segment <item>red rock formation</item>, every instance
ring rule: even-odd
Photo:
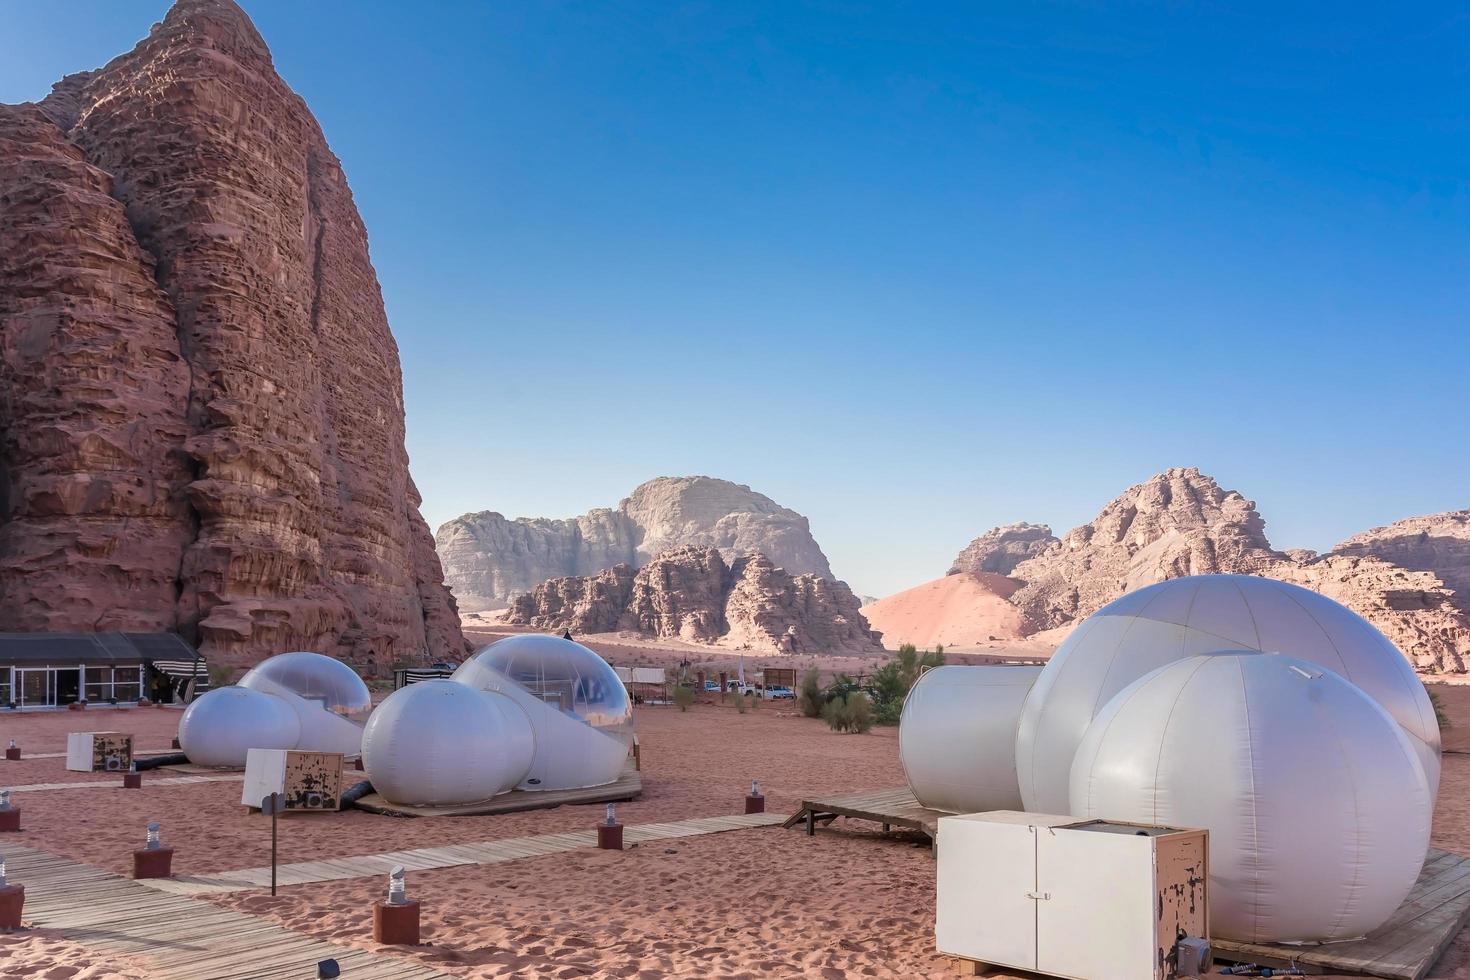
[[[139,46],[98,71],[66,78],[40,107],[52,122],[48,132],[36,107],[5,107],[5,124],[68,162],[43,166],[7,147],[0,187],[4,199],[35,194],[49,167],[74,198],[112,196],[95,208],[31,206],[37,228],[0,256],[0,330],[10,367],[40,355],[60,380],[3,419],[8,497],[0,537],[0,576],[10,600],[0,610],[3,629],[102,628],[82,610],[125,605],[152,625],[176,628],[210,654],[241,663],[287,649],[313,649],[372,665],[461,652],[458,619],[408,475],[399,364],[361,224],[339,163],[305,105],[276,74],[266,46],[244,13],[228,0],[180,0]],[[75,471],[95,485],[103,466],[90,456],[107,436],[45,422],[89,404],[63,378],[90,369],[94,386],[115,392],[133,440],[112,465],[139,485],[156,533],[135,525],[109,541],[108,559],[122,571],[111,580],[37,574],[37,552],[90,553],[86,544],[59,545],[55,517],[83,497],[103,527],[133,515],[127,506],[83,494],[58,509],[28,490],[46,475]],[[169,583],[129,596],[128,569],[146,569]],[[37,340],[46,309],[61,311],[75,326]],[[99,342],[118,348],[109,370],[97,365]],[[82,328],[103,338],[75,351]]]
[[[627,630],[655,638],[671,638],[782,653],[866,653],[881,650],[880,635],[871,631],[860,613],[858,600],[844,583],[810,574],[792,576],[762,555],[744,555],[728,566],[717,548],[688,546],[660,554],[635,572],[627,563],[591,576],[554,578],[513,599],[506,617],[508,623],[548,630],[594,633]]]
[[[973,539],[967,547],[959,553],[947,574],[982,574],[991,573],[1008,576],[1020,562],[1042,553],[1058,540],[1051,532],[1050,526],[1042,524],[1017,523],[994,528]]]

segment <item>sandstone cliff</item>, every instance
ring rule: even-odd
[[[1326,556],[1299,549],[1273,550],[1254,503],[1193,468],[1169,470],[1133,487],[1102,509],[1098,516],[1011,569],[1008,576],[1019,586],[1009,597],[1020,613],[1019,636],[1070,626],[1128,591],[1172,577],[1213,573],[1259,574],[1293,582],[1331,597],[1359,613],[1390,637],[1420,670],[1465,672],[1470,662],[1470,542],[1470,511],[1410,519],[1351,538]],[[975,540],[957,561],[986,559],[1002,536],[998,530]],[[892,631],[880,605],[873,612]],[[905,624],[912,633],[931,624]]]
[[[436,539],[447,579],[461,605],[468,610],[498,609],[514,597],[553,577],[589,576],[623,562],[637,569],[664,552],[690,545],[717,548],[728,563],[745,554],[762,554],[795,574],[812,573],[828,579],[833,577],[828,561],[812,537],[806,518],[748,487],[705,476],[655,478],[639,486],[614,509],[600,508],[573,519],[520,518],[512,521],[493,511],[468,514],[440,526]]]
[[[175,629],[218,660],[242,664],[282,650],[315,649],[380,669],[392,661],[461,652],[459,624],[407,471],[400,370],[362,225],[342,170],[308,109],[275,72],[268,49],[245,14],[229,0],[181,0],[137,47],[99,70],[65,78],[40,105],[0,106],[0,374],[7,395],[0,410],[0,630]]]
[[[856,598],[844,583],[809,574],[791,575],[763,555],[746,554],[727,564],[719,549],[691,545],[660,554],[635,572],[626,562],[591,576],[554,578],[512,599],[505,622],[542,629],[594,633],[628,630],[648,636],[782,653],[866,653],[881,650],[880,637],[867,627]]]
[[[949,575],[991,573],[1008,576],[1020,562],[1040,554],[1059,540],[1052,534],[1050,526],[1024,523],[1016,523],[991,529],[973,540],[956,558],[948,572]]]

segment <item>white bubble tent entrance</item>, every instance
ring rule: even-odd
[[[1173,579],[1127,594],[1081,622],[1043,668],[946,667],[928,671],[913,688],[900,725],[900,754],[911,790],[922,805],[953,812],[1007,809],[1210,830],[1210,927],[1219,938],[1250,942],[1327,943],[1361,937],[1386,921],[1407,897],[1424,865],[1439,774],[1440,732],[1426,691],[1401,652],[1370,624],[1336,602],[1296,586],[1253,576],[1215,575]]]

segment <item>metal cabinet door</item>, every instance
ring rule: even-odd
[[[1030,896],[1035,887],[1037,834],[1045,831],[1022,824],[967,823],[962,827],[942,828],[937,877],[936,945],[939,951],[997,965],[1036,970],[1036,903]]]
[[[1156,917],[1152,841],[1149,837],[1077,830],[1037,828],[1037,971],[1080,980],[1145,980],[1156,975],[1154,926]]]

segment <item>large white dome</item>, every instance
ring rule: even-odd
[[[300,732],[297,715],[285,701],[271,695],[239,686],[226,686],[206,692],[191,703],[180,718],[178,736],[181,749],[191,762],[197,765],[219,767],[244,767],[249,748],[288,749],[296,747]]]
[[[1383,923],[1405,899],[1421,871],[1429,839],[1432,805],[1425,774],[1407,735],[1382,707],[1357,687],[1313,661],[1283,655],[1226,652],[1185,658],[1154,670],[1111,697],[1087,729],[1070,770],[1070,812],[1076,816],[1209,829],[1211,931],[1225,938],[1256,942],[1339,940],[1360,937]]]
[[[363,765],[375,790],[391,802],[406,805],[447,805],[479,802],[514,788],[526,775],[534,755],[534,738],[528,717],[512,700],[498,694],[480,691],[449,680],[433,680],[405,686],[384,700],[369,719],[362,741]]]
[[[1283,652],[1314,662],[1345,677],[1384,707],[1410,737],[1434,792],[1438,785],[1440,737],[1433,709],[1423,685],[1401,652],[1380,632],[1347,608],[1314,592],[1271,579],[1238,575],[1210,575],[1173,579],[1127,594],[1084,620],[1053,655],[1026,699],[1016,737],[1016,764],[1026,810],[1053,813],[1068,813],[1068,780],[1077,746],[1099,710],[1119,691],[1155,668],[1195,655],[1225,649]]]
[[[300,725],[300,736],[294,748],[311,751],[340,752],[351,757],[360,754],[363,725],[372,711],[371,695],[365,683],[350,666],[325,655],[309,652],[292,652],[274,656],[260,663],[241,679],[240,686],[275,696],[285,701],[296,714]]]
[[[899,730],[899,751],[907,782],[916,799],[926,807],[957,813],[1023,809],[1015,767],[1015,735],[1022,704],[1042,669],[1038,666],[967,666],[949,665],[927,670],[916,682],[905,699]]]
[[[526,790],[559,790],[597,786],[616,781],[626,763],[633,737],[632,705],[625,688],[612,667],[590,648],[563,638],[539,633],[507,637],[482,649],[458,668],[451,679],[479,690],[497,692],[515,701],[530,719],[535,736],[535,759],[519,787]]]

